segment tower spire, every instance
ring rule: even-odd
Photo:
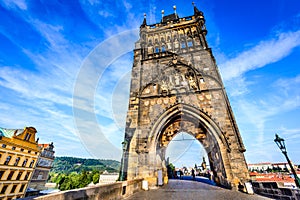
[[[146,13],[144,13],[144,17],[143,22],[141,26],[141,27],[145,27],[147,25],[146,18]]]
[[[203,15],[203,12],[199,11],[200,10],[196,7],[195,2],[192,2],[192,4],[194,8],[194,15],[197,16]]]

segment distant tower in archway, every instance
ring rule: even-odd
[[[140,29],[140,38],[135,44],[133,65],[132,69],[129,104],[126,122],[125,138],[123,144],[123,154],[121,174],[122,180],[130,180],[136,178],[143,178],[148,180],[150,186],[158,185],[158,174],[162,173],[164,182],[167,182],[167,171],[165,157],[166,148],[168,144],[177,133],[184,132],[189,133],[202,143],[209,157],[209,164],[217,183],[224,186],[237,186],[239,182],[244,182],[248,180],[249,176],[244,155],[245,150],[231,107],[212,52],[207,43],[206,38],[207,32],[203,13],[194,6],[194,15],[180,18],[176,13],[176,7],[174,7],[175,13],[162,17],[160,24],[148,25],[145,17]]]

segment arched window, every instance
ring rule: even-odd
[[[20,160],[20,157],[17,157],[15,161],[14,166],[17,166]]]
[[[33,160],[32,160],[29,166],[30,168],[33,167],[35,161]]]
[[[16,180],[20,180],[21,176],[22,176],[23,172],[19,172],[17,176]]]
[[[11,159],[11,156],[9,156],[6,158],[6,162],[5,160],[4,165],[8,165]]]
[[[159,53],[160,51],[159,47],[157,45],[155,48],[155,53]]]
[[[14,171],[11,171],[8,176],[7,179],[7,180],[11,180],[14,174]]]
[[[23,162],[22,166],[25,167],[28,161],[28,159],[25,159]]]
[[[27,172],[25,176],[24,180],[28,180],[29,176],[30,176],[30,172]]]
[[[27,133],[26,134],[24,140],[29,141],[29,140],[31,136],[31,134]]]

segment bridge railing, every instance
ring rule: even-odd
[[[144,179],[137,179],[135,180],[118,182],[109,184],[94,186],[77,189],[59,192],[58,193],[41,196],[35,198],[33,199],[40,200],[86,200],[113,199],[122,199],[133,194],[134,193],[140,191],[142,188],[142,180]]]
[[[282,199],[293,200],[300,199],[300,189],[282,188],[278,187],[277,183],[275,182],[252,182],[252,186],[255,193],[260,195],[275,199]]]

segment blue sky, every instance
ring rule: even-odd
[[[0,0],[0,91],[1,95],[0,108],[0,127],[9,128],[36,127],[41,143],[54,142],[57,156],[67,155],[72,156],[120,159],[121,143],[123,139],[129,87],[130,72],[132,65],[132,50],[138,37],[138,29],[143,19],[143,13],[147,13],[147,20],[149,24],[160,21],[162,8],[167,15],[173,12],[172,6],[176,4],[179,17],[193,15],[193,5],[184,1],[159,1],[155,0],[141,1],[134,0],[112,1],[91,0],[81,1],[50,1]],[[216,59],[245,145],[247,150],[245,154],[248,163],[268,161],[274,162],[285,160],[273,141],[275,132],[286,139],[288,153],[292,161],[300,164],[300,123],[300,65],[300,2],[296,0],[239,1],[235,0],[220,1],[214,0],[196,1],[197,7],[204,12],[208,32],[207,39]],[[192,146],[198,149],[198,153],[181,156],[187,160],[197,157],[201,160],[202,156],[196,144]],[[192,152],[192,147],[187,151]]]

